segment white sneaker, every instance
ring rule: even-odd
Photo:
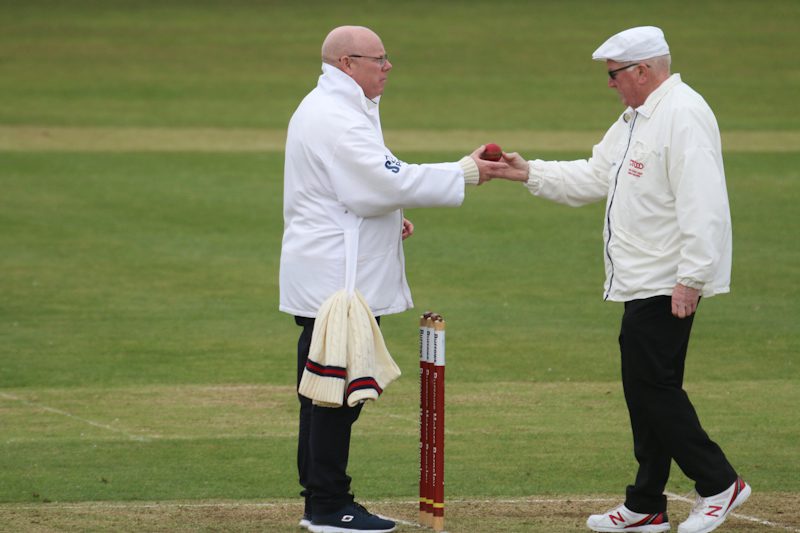
[[[707,533],[712,531],[724,522],[730,512],[745,502],[751,494],[751,488],[743,479],[738,478],[728,489],[716,495],[704,498],[698,495],[695,505],[686,521],[679,525],[678,533]]]
[[[311,520],[310,515],[308,515],[304,514],[298,524],[298,527],[302,529],[309,529],[311,525]]]
[[[596,532],[617,532],[621,531],[630,532],[638,532],[649,533],[669,531],[670,527],[666,513],[643,514],[634,512],[630,510],[623,504],[603,514],[591,515],[587,521],[587,527]]]

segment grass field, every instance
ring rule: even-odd
[[[292,110],[316,81],[320,40],[331,27],[353,21],[378,30],[395,65],[382,106],[384,132],[400,157],[411,162],[454,160],[479,142],[496,141],[531,158],[583,158],[621,108],[589,53],[608,35],[630,25],[653,23],[665,28],[676,70],[708,99],[721,123],[734,229],[733,292],[701,303],[687,363],[687,386],[706,428],[756,491],[723,531],[800,531],[800,369],[798,203],[800,196],[800,69],[796,60],[800,3],[788,0],[709,2],[380,2],[154,2],[150,1],[0,2],[0,531],[293,531],[301,512],[294,466],[297,406],[293,385],[296,326],[277,310],[277,277],[282,221],[283,132]],[[408,211],[417,228],[405,249],[416,310],[383,319],[388,347],[405,374],[378,402],[368,405],[356,427],[351,460],[354,492],[371,508],[401,519],[401,531],[414,531],[417,466],[416,316],[433,308],[448,319],[447,522],[449,532],[581,531],[587,514],[615,506],[634,472],[627,415],[619,383],[616,341],[621,306],[602,302],[602,205],[573,209],[540,201],[514,183],[492,183],[469,191],[463,208]],[[692,485],[676,467],[668,487],[672,522],[682,521],[690,506]]]

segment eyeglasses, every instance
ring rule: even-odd
[[[351,54],[347,57],[356,58],[366,58],[371,59],[377,62],[380,67],[384,66],[388,60],[388,55],[378,56],[378,57],[362,55]]]
[[[634,63],[629,65],[625,66],[612,70],[608,71],[608,75],[611,80],[615,80],[619,72],[623,71],[628,69],[639,65],[643,63]]]

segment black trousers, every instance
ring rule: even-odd
[[[351,479],[347,474],[352,424],[358,419],[363,404],[351,408],[346,404],[338,408],[328,408],[313,405],[311,400],[298,394],[300,405],[297,463],[300,485],[304,488],[300,494],[305,498],[305,514],[310,516],[333,513],[352,502],[353,496],[350,490]],[[303,328],[298,341],[297,364],[297,385],[299,386],[308,357],[315,319],[295,316],[295,323]],[[380,316],[375,319],[380,323]]]
[[[671,313],[671,299],[668,295],[626,302],[619,338],[623,387],[633,433],[634,453],[639,466],[634,484],[627,487],[625,505],[633,511],[643,513],[665,512],[666,498],[663,493],[669,476],[672,459],[694,483],[696,491],[705,497],[724,491],[737,479],[737,474],[718,445],[711,440],[703,429],[692,403],[683,388],[684,366],[694,315],[683,319],[676,318]]]

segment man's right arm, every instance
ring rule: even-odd
[[[523,182],[532,194],[559,203],[575,207],[598,201],[607,197],[609,173],[613,164],[611,154],[613,127],[598,145],[594,145],[592,157],[587,160],[561,161],[526,160],[518,153],[504,154],[504,159],[512,169],[505,173],[501,172],[497,177]]]
[[[429,164],[408,164],[395,157],[368,126],[356,126],[347,131],[338,141],[331,162],[332,181],[338,200],[361,217],[378,216],[402,208],[446,206],[458,206],[463,202],[465,183],[479,183],[486,178],[486,173],[491,169],[505,168],[506,164],[475,160],[474,153],[458,162]]]

